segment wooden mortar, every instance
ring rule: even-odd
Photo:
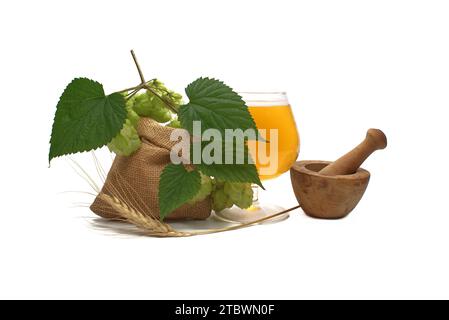
[[[376,150],[383,149],[387,146],[387,141],[386,137],[382,131],[377,129],[370,129],[367,133],[365,140],[352,150],[334,162],[322,161],[300,161],[295,163],[290,170],[291,180],[295,195],[302,208],[307,215],[312,217],[324,219],[338,219],[347,216],[356,206],[362,197],[368,185],[370,174],[367,170],[358,167]]]

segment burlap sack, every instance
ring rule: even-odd
[[[170,161],[170,149],[176,142],[170,141],[170,135],[173,129],[171,128],[162,126],[153,120],[148,118],[142,118],[139,123],[138,129],[138,133],[142,141],[142,145],[135,153],[130,156],[116,156],[113,163],[101,192],[110,195],[119,195],[125,199],[128,204],[143,212],[144,214],[159,218],[158,192],[159,178],[163,169]],[[184,205],[173,212],[165,219],[170,220],[193,219],[206,219],[211,214],[211,206],[210,197],[193,205]],[[106,218],[113,218],[118,217],[114,209],[97,196],[90,208],[94,213]]]

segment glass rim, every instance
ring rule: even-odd
[[[241,94],[252,94],[269,95],[286,95],[286,92],[284,91],[239,91],[236,93]]]
[[[253,91],[255,92],[247,91],[240,91],[236,93],[238,93],[247,105],[258,106],[268,106],[272,105],[274,106],[285,105],[289,105],[286,91],[268,91],[264,92],[260,91],[261,92]]]

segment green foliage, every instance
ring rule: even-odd
[[[196,195],[200,189],[201,185],[201,179],[200,174],[197,170],[189,171],[181,164],[176,165],[171,163],[165,167],[160,176],[159,189],[159,203],[161,220],[174,210],[181,206]]]
[[[241,129],[244,131],[251,128],[257,132],[257,127],[247,107],[241,97],[228,86],[219,80],[207,78],[200,78],[189,84],[185,90],[190,102],[180,107],[179,114],[179,118],[183,127],[193,134],[193,121],[201,121],[203,131],[211,128],[220,130],[223,134],[225,129]]]
[[[122,95],[118,93],[114,93],[106,96],[101,84],[92,80],[84,78],[76,78],[65,89],[58,102],[51,135],[50,144],[49,161],[55,157],[80,152],[92,150],[103,146],[109,142],[119,133],[123,126],[126,118],[125,101]]]
[[[246,145],[241,148],[236,147],[235,143],[230,144],[223,141],[216,142],[221,146],[221,163],[213,163],[207,164],[203,162],[197,164],[194,163],[197,168],[204,174],[224,181],[254,183],[258,185],[262,188],[264,188],[260,180],[256,166],[250,161],[251,157],[248,149]],[[226,162],[226,155],[231,153],[234,163],[228,164]],[[193,142],[191,152],[190,151],[192,163],[194,154],[193,145],[200,142]],[[236,162],[237,156],[241,156],[244,162],[240,164]],[[201,142],[201,146],[203,148],[210,142]]]
[[[208,78],[200,78],[188,85],[186,92],[190,100],[188,103],[180,107],[179,114],[179,119],[183,127],[193,135],[193,121],[200,121],[202,131],[209,129],[217,129],[224,135],[225,129],[239,129],[244,130],[251,129],[258,133],[255,123],[244,102],[238,94],[234,92],[231,88],[220,81]],[[209,164],[204,163],[196,164],[198,169],[204,174],[223,180],[234,182],[242,182],[255,183],[263,187],[254,164],[249,162],[250,155],[246,146],[242,149],[237,149],[233,143],[232,147],[221,141],[223,159],[220,164],[215,163]],[[225,155],[232,149],[234,160],[238,153],[243,153],[244,164],[225,164]]]

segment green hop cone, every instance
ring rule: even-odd
[[[165,95],[166,99],[170,101],[177,111],[179,109],[180,105],[184,104],[183,103],[182,99],[182,95],[179,94],[173,91],[169,90],[167,95]]]
[[[212,207],[214,211],[219,212],[227,208],[228,208],[232,207],[233,203],[229,196],[225,193],[224,189],[215,189],[213,193],[212,194]]]
[[[145,116],[147,106],[149,102],[148,100],[148,96],[144,93],[140,93],[135,95],[131,105],[132,105],[133,110],[140,116]]]
[[[223,189],[225,184],[225,182],[218,179],[214,179],[213,181],[214,185],[214,190],[217,189]]]
[[[119,134],[115,137],[114,137],[110,143],[108,143],[108,147],[110,150],[118,155],[129,156],[139,148],[141,144],[141,141],[134,126],[130,120],[126,119],[125,123]]]
[[[168,89],[162,82],[156,79],[150,81],[149,86],[158,94],[169,102],[171,103],[171,104],[177,111],[181,104],[183,104],[182,95],[173,91]]]
[[[182,128],[180,121],[177,119],[175,119],[173,120],[167,124],[168,127],[177,128]]]
[[[172,115],[165,105],[164,102],[150,92],[146,92],[136,96],[135,101],[133,107],[134,110],[139,116],[152,118],[158,122],[163,123],[170,121],[172,117]]]
[[[223,190],[229,197],[232,202],[240,208],[245,209],[251,206],[253,197],[253,191],[250,183],[243,183],[225,182]]]
[[[133,110],[132,105],[128,105],[128,102],[126,105],[127,114],[127,118],[133,126],[133,127],[137,129],[138,124],[140,119],[140,116]]]
[[[201,201],[211,194],[213,187],[211,178],[208,176],[201,174],[201,186],[199,191],[198,192],[192,199],[188,201],[189,204],[193,204],[199,201]]]
[[[157,93],[162,94],[168,90],[162,81],[161,81],[157,79],[153,79],[147,84],[154,89]]]
[[[174,104],[177,105],[182,104],[182,95],[173,91],[168,89],[160,80],[156,79],[155,79],[151,81],[150,81],[148,85],[157,93],[162,96],[164,96],[168,99]]]
[[[245,183],[244,186],[245,184],[243,191],[239,200],[237,201],[234,200],[234,204],[243,209],[247,209],[248,208],[252,205],[253,201],[253,189],[250,183]]]

